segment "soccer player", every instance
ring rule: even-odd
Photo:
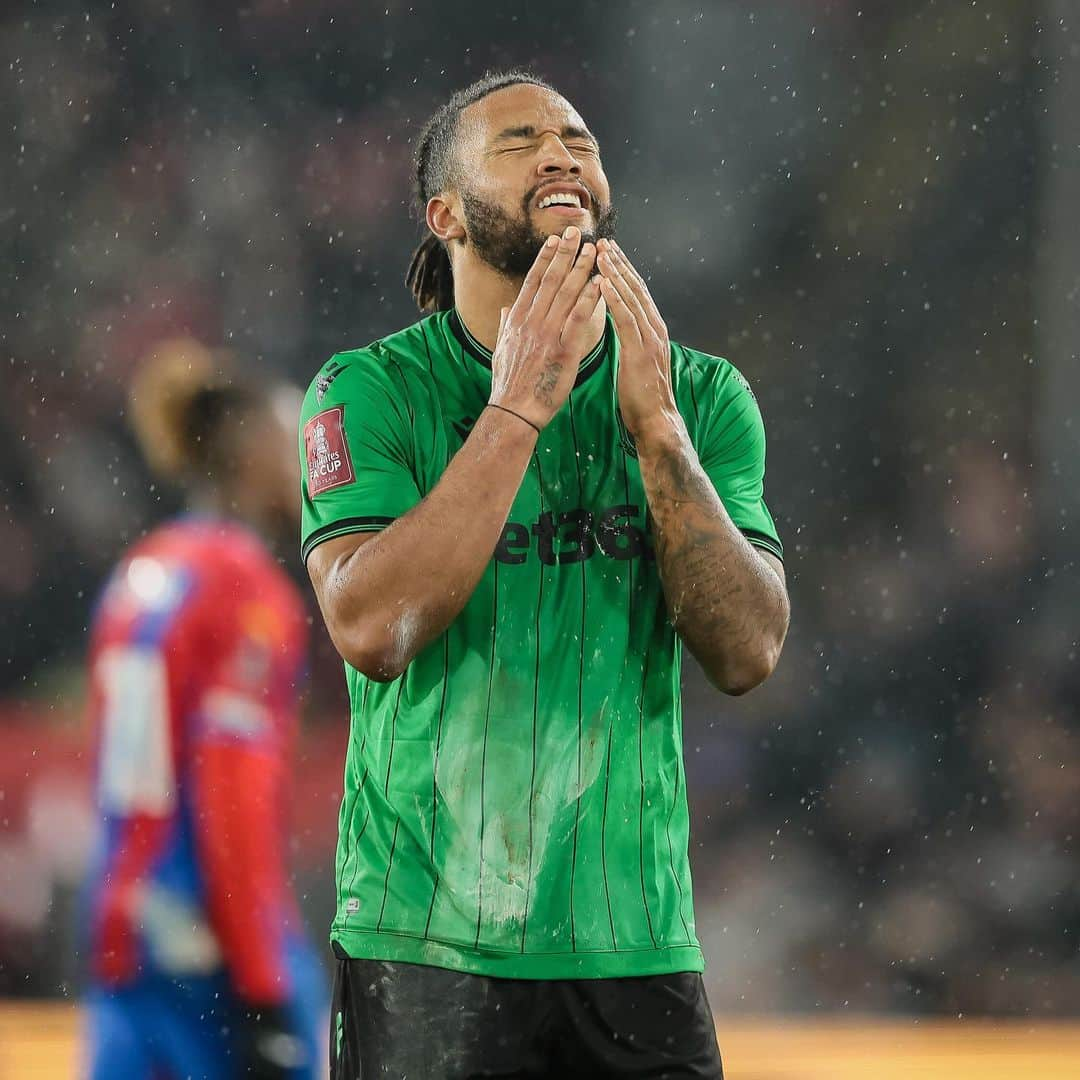
[[[98,789],[105,838],[89,888],[90,988],[87,999],[90,1077],[96,1080],[169,1078],[299,1080],[321,1075],[325,997],[319,965],[305,938],[288,879],[284,817],[299,684],[306,661],[306,617],[302,598],[266,544],[296,518],[295,403],[289,412],[274,389],[225,375],[213,354],[189,341],[163,347],[136,376],[131,402],[137,434],[155,471],[190,485],[195,512],[158,528],[130,549],[111,576],[94,621],[90,657],[91,704],[98,736]]]
[[[725,360],[670,342],[642,277],[613,241],[614,214],[596,140],[571,104],[537,77],[515,72],[483,79],[454,95],[430,120],[418,143],[416,179],[428,232],[407,277],[426,319],[366,347],[338,353],[320,370],[307,395],[300,429],[305,482],[302,551],[331,636],[344,660],[353,709],[337,861],[339,904],[331,935],[338,959],[331,1055],[336,1077],[721,1076],[721,1061],[703,983],[692,901],[680,705],[680,642],[686,643],[719,689],[742,694],[766,678],[777,661],[789,620],[780,542],[763,498],[764,432],[757,404],[744,378]]]

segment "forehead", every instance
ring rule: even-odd
[[[462,114],[462,127],[470,129],[472,134],[485,142],[491,141],[501,132],[509,128],[531,127],[538,131],[553,130],[560,132],[567,127],[587,128],[585,122],[569,102],[559,94],[546,88],[530,84],[517,84],[494,92],[465,109]]]

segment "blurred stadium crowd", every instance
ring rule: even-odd
[[[120,0],[110,5],[25,4],[0,21],[0,109],[5,141],[0,198],[3,393],[0,398],[0,994],[52,995],[78,988],[79,881],[94,831],[80,702],[84,631],[96,590],[124,546],[179,505],[177,493],[152,484],[124,422],[124,392],[132,371],[155,341],[181,333],[231,348],[251,366],[306,382],[331,351],[369,341],[414,319],[402,278],[418,228],[409,218],[410,138],[445,93],[489,67],[528,62],[563,88],[598,134],[621,211],[621,240],[647,271],[674,338],[730,357],[752,381],[770,432],[767,495],[785,541],[794,620],[782,667],[767,687],[738,702],[715,696],[687,663],[685,725],[699,927],[716,1011],[838,1009],[1051,1015],[1075,1012],[1080,1001],[1077,705],[1074,608],[1048,605],[1066,565],[1038,498],[1037,252],[1046,149],[1039,104],[1053,73],[1040,57],[1040,21],[1028,6],[1001,0],[864,6],[848,3],[547,3],[536,13],[493,3],[458,5],[259,0],[240,8],[194,0]],[[315,660],[297,797],[296,869],[317,939],[332,906],[331,858],[347,715],[339,667],[325,642]]]

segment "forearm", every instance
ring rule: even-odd
[[[655,432],[637,441],[640,468],[653,525],[657,561],[671,623],[717,687],[730,693],[743,693],[764,680],[776,665],[788,625],[788,600],[783,581],[734,525],[700,464],[681,419],[658,425]]]
[[[463,447],[457,452],[433,490],[415,507],[379,533],[338,556],[315,584],[327,625],[336,646],[346,660],[376,679],[395,679],[419,651],[445,631],[472,595],[494,552],[535,445],[536,434],[525,421],[491,408],[482,411]]]
[[[283,837],[279,829],[282,775],[282,764],[267,752],[247,748],[240,741],[226,740],[196,745],[188,768],[194,807],[194,836],[209,916],[235,992],[246,1002],[277,1003],[289,997],[290,985],[284,949],[285,898],[288,890]]]

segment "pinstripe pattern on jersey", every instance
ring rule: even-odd
[[[525,954],[530,900],[532,896],[534,863],[534,816],[536,788],[537,742],[538,733],[541,644],[541,614],[543,607],[544,565],[537,560],[538,586],[535,614],[535,658],[533,690],[530,788],[528,808],[528,864],[525,905],[523,912],[521,934],[521,952]],[[539,503],[539,511],[545,511],[543,477],[538,454],[534,446],[532,464],[536,471]]]
[[[485,860],[484,850],[486,829],[485,796],[488,739],[490,724],[492,692],[495,662],[498,622],[499,565],[496,560],[494,567],[492,622],[491,635],[491,652],[489,665],[481,762],[480,795],[480,819],[479,864],[477,874],[477,914],[474,947],[479,946],[483,907],[484,866]]]
[[[700,969],[687,858],[687,816],[678,701],[678,643],[667,621],[655,563],[639,547],[650,526],[635,448],[617,421],[616,341],[610,324],[594,358],[586,357],[569,400],[538,440],[509,514],[508,534],[458,619],[416,657],[396,687],[349,674],[355,705],[339,867],[340,895],[359,904],[339,909],[334,935],[350,954],[526,978],[602,977]],[[345,486],[305,502],[307,547],[344,532],[385,527],[430,489],[465,442],[491,391],[490,354],[455,327],[456,314],[444,313],[338,363],[345,366],[326,392],[326,403],[347,402],[350,444],[377,456],[352,502]],[[767,513],[739,500],[747,485],[724,488],[723,470],[755,437],[723,413],[728,399],[748,417],[750,407],[725,362],[672,348],[679,406],[694,440],[725,433],[725,443],[711,446],[715,485],[749,540],[766,551],[775,543]]]
[[[439,801],[438,780],[439,759],[442,745],[443,724],[445,717],[449,670],[449,632],[442,634],[443,646],[443,665],[442,688],[437,726],[432,776],[432,811],[429,856],[432,867],[439,867],[435,855],[435,840]],[[429,936],[431,920],[439,887],[441,876],[436,868],[434,875],[434,881],[424,931],[424,938]]]
[[[348,767],[354,768],[365,761],[363,773],[352,801],[348,829],[343,832],[341,840],[344,846],[344,855],[339,872],[339,878],[342,870],[347,869],[353,859],[353,867],[347,894],[351,897],[355,883],[357,863],[353,858],[359,838],[354,829],[355,816],[363,801],[363,791],[367,781],[368,769],[364,756],[367,737],[365,733],[360,743],[359,751],[354,758],[350,753],[347,761]],[[365,679],[361,700],[360,715],[366,708],[371,683]],[[359,725],[353,717],[350,723],[349,743],[351,747],[355,742]],[[346,911],[339,913],[347,926],[350,912]],[[351,841],[352,851],[351,855],[349,849]],[[346,797],[349,790],[346,785]]]

